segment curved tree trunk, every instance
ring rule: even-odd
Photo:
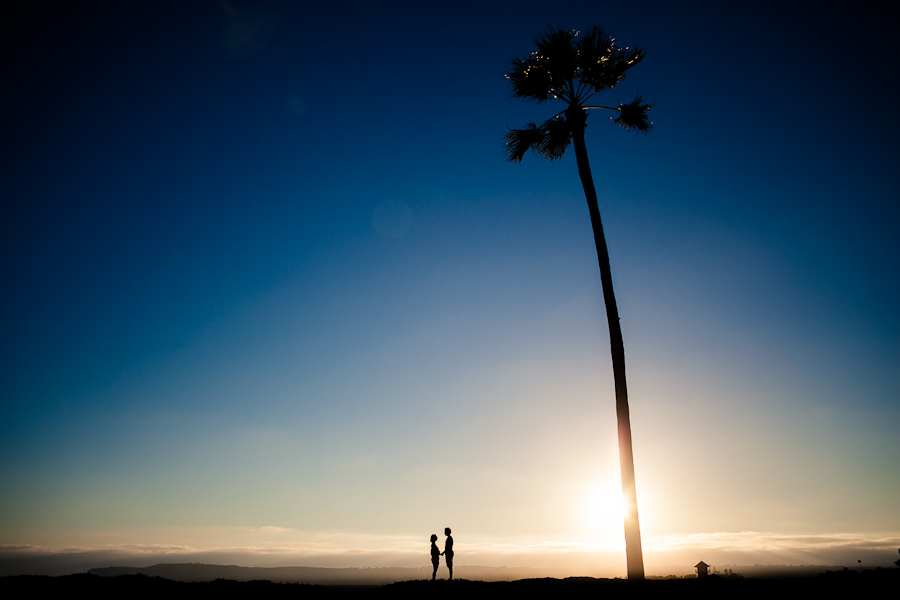
[[[570,123],[579,173],[589,208],[597,253],[609,329],[615,389],[622,490],[626,508],[624,527],[626,545],[627,575],[629,580],[644,580],[644,573],[641,540],[636,493],[631,432],[626,380],[624,345],[613,286],[608,252],[599,211],[596,193],[589,165],[584,138],[586,115],[582,109],[577,108],[567,111],[566,120]]]

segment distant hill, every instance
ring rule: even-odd
[[[294,567],[244,567],[232,565],[217,565],[193,563],[187,564],[164,564],[142,568],[130,567],[110,567],[89,569],[88,573],[106,577],[141,574],[152,577],[158,577],[181,582],[202,582],[223,579],[238,581],[266,580],[283,583],[304,583],[326,585],[382,585],[402,581],[430,579],[432,574],[431,567],[413,568],[390,567],[386,568],[352,568]],[[485,581],[506,581],[546,576],[546,570],[538,571],[534,569],[520,568],[458,566],[453,569],[456,578]],[[443,579],[447,577],[447,569],[442,565],[438,572],[438,578]]]
[[[396,567],[378,568],[334,568],[297,566],[287,567],[244,567],[233,565],[220,565],[197,563],[164,563],[142,568],[134,567],[114,567],[92,568],[87,573],[105,577],[138,574],[181,582],[206,582],[222,579],[242,582],[263,580],[279,583],[302,583],[324,585],[380,586],[402,581],[431,580],[431,567],[411,568]],[[467,566],[455,566],[454,571],[455,578],[473,581],[498,582],[552,577],[562,579],[568,577],[568,573],[545,569]],[[813,578],[827,571],[843,571],[841,566],[799,566],[756,565],[752,566],[733,566],[733,573],[748,578],[778,579],[783,578]],[[648,579],[662,579],[697,576],[683,575],[652,576]],[[438,572],[438,579],[447,579],[447,568],[442,564]]]
[[[711,576],[701,579],[649,580],[637,583],[621,579],[602,579],[579,577],[561,579],[541,578],[489,582],[466,580],[432,582],[421,580],[403,581],[380,586],[349,585],[340,589],[326,585],[311,585],[292,583],[275,583],[267,580],[239,581],[218,578],[212,581],[176,581],[143,574],[124,574],[122,569],[108,568],[97,571],[118,571],[117,576],[107,577],[84,573],[57,577],[26,575],[0,577],[0,596],[17,598],[24,595],[53,598],[164,598],[171,600],[202,597],[313,600],[334,598],[352,600],[459,600],[463,598],[628,598],[638,600],[670,597],[700,600],[779,598],[877,598],[900,588],[900,569],[851,570],[831,571],[812,577],[766,579]],[[244,576],[280,572],[326,571],[371,572],[375,573],[419,571],[419,569],[319,569],[302,567],[274,569],[189,564],[185,565],[158,565],[140,571],[170,569],[188,574],[193,568],[214,575],[242,572]]]

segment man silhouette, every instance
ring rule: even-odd
[[[445,544],[445,551],[440,554],[445,556],[446,563],[449,571],[449,575],[448,580],[452,580],[453,560],[454,553],[453,550],[453,539],[451,535],[451,529],[448,527],[443,531],[447,537]]]

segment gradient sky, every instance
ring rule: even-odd
[[[190,2],[23,2],[3,24],[2,177],[2,295],[0,383],[0,546],[7,553],[112,552],[138,565],[225,552],[243,564],[428,565],[428,536],[453,526],[459,564],[560,565],[624,575],[613,385],[606,322],[589,217],[572,152],[554,164],[530,155],[519,165],[504,162],[503,133],[560,110],[513,99],[503,72],[549,23],[575,29],[601,23],[624,45],[643,45],[648,55],[603,102],[630,101],[637,92],[656,102],[651,135],[633,135],[608,123],[609,114],[591,114],[585,134],[607,236],[626,349],[639,505],[647,571],[693,562],[816,564],[893,562],[900,539],[900,199],[897,18],[859,3],[850,10],[758,3],[566,2],[336,3],[208,1]]]

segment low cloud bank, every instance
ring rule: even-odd
[[[430,570],[427,542],[420,553],[411,551],[408,541],[396,545],[396,538],[385,537],[382,551],[374,550],[371,543],[364,548],[344,547],[340,545],[301,542],[272,545],[204,548],[183,544],[123,544],[102,547],[78,546],[55,548],[34,545],[0,546],[0,576],[24,574],[63,575],[111,566],[146,567],[163,563],[197,563],[254,567],[279,567],[292,566],[375,569],[393,567]],[[644,541],[644,558],[648,575],[683,575],[693,573],[692,565],[701,560],[721,569],[730,568],[740,572],[741,564],[748,575],[755,576],[763,566],[791,566],[814,565],[858,568],[860,560],[864,568],[893,566],[899,555],[900,535],[875,536],[856,534],[790,536],[755,532],[649,536]],[[456,546],[459,575],[467,567],[508,568],[509,578],[542,576],[557,577],[574,576],[619,577],[625,574],[624,552],[577,543],[528,541],[480,542],[467,544],[458,538]]]

